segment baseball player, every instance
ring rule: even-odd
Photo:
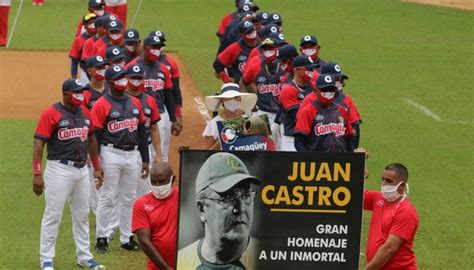
[[[254,24],[250,21],[244,21],[239,26],[241,40],[233,43],[218,55],[213,64],[214,70],[221,80],[225,83],[235,82],[238,83],[242,76],[242,73],[245,68],[246,62],[252,49],[257,46],[257,35]]]
[[[221,40],[218,49],[217,54],[221,53],[224,50],[230,45],[240,39],[240,25],[245,21],[250,21],[255,22],[255,13],[251,11],[251,5],[247,4],[239,6],[238,22],[234,23],[229,25],[227,30],[224,36]]]
[[[2,47],[6,46],[7,42],[8,26],[8,22],[9,12],[11,4],[11,0],[0,0],[0,47]]]
[[[294,139],[293,135],[296,122],[296,116],[301,103],[306,96],[312,92],[313,88],[311,84],[311,76],[313,76],[313,70],[316,66],[312,59],[307,56],[297,56],[294,60],[292,65],[293,67],[293,74],[292,79],[290,82],[283,84],[279,99],[282,111],[281,120],[284,128],[284,132],[282,137],[281,148],[282,151],[296,151],[294,144]]]
[[[269,15],[267,12],[257,12],[255,15],[255,22],[256,30],[258,31],[264,26],[268,23],[267,22]]]
[[[227,14],[222,18],[217,31],[216,34],[219,39],[220,44],[229,30],[236,26],[240,19],[239,13],[240,14],[242,10],[242,8],[238,9],[244,5],[250,5],[252,11],[255,12],[259,10],[258,6],[254,4],[252,0],[235,0],[235,6],[237,10],[233,12]]]
[[[100,39],[95,42],[93,48],[92,53],[95,55],[99,55],[105,58],[105,53],[107,48],[113,46],[117,46],[123,49],[124,47],[124,34],[123,25],[120,21],[116,20],[110,20],[107,24],[107,34]]]
[[[112,66],[117,65],[123,68],[125,65],[125,55],[124,51],[121,47],[115,46],[106,47],[105,56],[109,66]]]
[[[44,0],[32,0],[32,5],[43,6],[44,4]]]
[[[176,104],[173,93],[173,84],[170,72],[164,64],[159,61],[162,51],[164,45],[164,41],[156,35],[150,35],[144,39],[144,51],[142,55],[135,59],[127,65],[127,69],[130,65],[138,64],[145,70],[144,85],[146,93],[154,98],[160,111],[161,119],[158,125],[160,129],[161,145],[162,160],[167,162],[168,158],[169,144],[169,140],[170,136],[165,135],[169,132],[166,127],[171,121],[171,133],[177,136],[181,132],[182,128],[177,120],[176,113]]]
[[[285,75],[282,79],[281,83],[287,83],[291,81],[293,77],[289,75],[293,73],[293,64],[294,58],[298,56],[298,54],[297,50],[295,46],[291,44],[287,44],[280,47],[276,61],[280,62],[280,67],[285,71]]]
[[[95,13],[89,13],[83,17],[83,23],[85,27],[86,31],[79,35],[75,36],[71,48],[69,52],[69,56],[71,60],[71,78],[76,79],[78,74],[78,66],[80,63],[83,47],[85,41],[96,34],[96,29],[94,23],[97,17]],[[81,67],[81,71],[80,78],[83,83],[87,83],[88,81],[87,75],[85,73],[85,67],[82,62]]]
[[[316,81],[317,100],[303,108],[297,119],[294,131],[295,147],[297,151],[328,152],[345,152],[347,151],[345,138],[353,135],[353,131],[347,113],[341,105],[334,103],[334,99],[337,89],[336,82],[333,76],[328,74],[321,74]]]
[[[317,66],[315,69],[318,73],[321,73],[321,66],[327,62],[325,61],[320,58],[319,59],[319,54],[321,47],[318,43],[318,41],[316,37],[311,35],[306,35],[301,38],[300,43],[300,50],[302,54],[306,55],[311,57]]]
[[[96,18],[95,22],[96,34],[93,36],[89,38],[84,42],[80,62],[85,63],[87,59],[88,58],[94,55],[93,52],[95,42],[102,38],[107,32],[106,26],[109,21],[110,19],[111,21],[111,16],[103,16]]]
[[[160,114],[155,100],[150,96],[143,92],[144,87],[144,69],[138,65],[132,65],[127,68],[128,83],[127,94],[136,98],[139,100],[142,106],[146,120],[145,125],[147,131],[149,148],[150,158],[154,163],[160,160],[159,150],[158,152],[160,141],[159,132],[157,124],[160,119]],[[150,176],[148,176],[146,180],[138,182],[137,191],[137,198],[151,191]]]
[[[125,31],[124,35],[125,45],[125,51],[124,49],[125,56],[125,63],[127,64],[140,55],[141,51],[140,50],[141,39],[140,41],[139,33],[136,29],[132,28],[130,28]]]
[[[115,14],[110,12],[106,12],[105,9],[105,5],[104,0],[89,0],[88,3],[88,12],[90,13],[94,13],[98,16],[96,17],[108,16],[112,16],[114,21],[115,20],[119,17]],[[80,20],[76,29],[76,36],[79,35],[85,31],[82,20]]]
[[[127,0],[105,0],[105,12],[108,12],[112,14],[116,14],[121,22],[125,25],[126,25],[128,8]]]
[[[33,163],[33,192],[39,196],[45,191],[45,201],[46,205],[41,226],[40,262],[42,270],[53,270],[53,259],[55,255],[55,245],[65,203],[69,201],[73,223],[73,233],[75,241],[77,264],[82,267],[86,267],[94,269],[105,269],[105,267],[94,260],[90,250],[88,213],[89,215],[89,171],[86,166],[88,153],[94,167],[94,176],[97,181],[97,188],[102,184],[102,171],[98,151],[97,142],[93,134],[94,130],[91,117],[87,109],[82,106],[84,85],[77,80],[69,79],[64,81],[62,87],[63,97],[62,102],[55,103],[43,111],[34,134]],[[45,144],[47,145],[47,162],[43,180],[42,171],[42,157]]]
[[[259,63],[263,61],[266,61],[266,57],[263,54],[263,50],[261,46],[256,46],[250,53],[248,58],[246,67],[252,66],[253,65],[258,62]],[[278,54],[278,48],[286,44],[288,44],[287,43],[283,34],[278,32],[274,32],[276,33],[270,33],[267,38],[268,38],[274,42],[277,50],[276,57]]]
[[[110,91],[106,93],[96,101],[92,109],[92,116],[97,140],[100,146],[100,152],[104,175],[104,183],[100,192],[97,211],[96,228],[96,250],[101,253],[108,251],[108,239],[111,233],[110,226],[113,219],[113,211],[118,191],[120,210],[120,236],[121,248],[127,250],[138,250],[138,244],[133,239],[131,231],[131,209],[136,196],[137,182],[141,176],[143,180],[147,177],[149,169],[149,161],[148,142],[143,111],[140,101],[124,93],[128,86],[128,81],[125,70],[118,66],[113,66],[106,70],[105,77],[110,87]]]

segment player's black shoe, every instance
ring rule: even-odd
[[[130,237],[129,242],[124,244],[121,244],[121,248],[130,251],[138,251],[140,248],[138,243],[133,239],[133,235],[131,236]]]
[[[107,238],[103,237],[105,238],[97,238],[96,242],[95,249],[98,253],[104,253],[108,251],[108,245]]]

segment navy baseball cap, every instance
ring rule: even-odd
[[[321,67],[321,73],[329,74],[336,78],[342,77],[344,79],[349,79],[347,75],[343,72],[341,68],[337,63],[330,62],[325,64]]]
[[[282,33],[277,32],[273,33],[270,33],[267,37],[275,40],[278,47],[282,46],[283,45],[288,44],[285,39],[284,35]]]
[[[126,30],[124,36],[125,41],[138,42],[140,40],[139,37],[139,33],[136,29],[132,28],[130,28]]]
[[[302,67],[309,68],[313,68],[317,67],[317,64],[315,64],[311,57],[305,55],[302,55],[295,57],[293,61],[293,68]]]
[[[143,78],[145,76],[144,71],[144,70],[141,66],[136,64],[137,65],[132,65],[128,67],[127,72],[128,77],[139,77]]]
[[[325,89],[332,90],[327,88],[333,88],[337,89],[336,82],[333,76],[329,74],[325,74],[323,73],[319,75],[316,81],[316,87],[322,91],[322,89]]]
[[[117,65],[115,65],[110,67],[106,70],[105,75],[106,80],[115,80],[123,76],[123,75],[127,75],[127,73],[124,69]]]
[[[110,16],[106,16],[107,15],[103,16],[99,16],[96,20],[95,23],[96,28],[99,27],[101,27],[107,25],[108,21],[110,20]]]
[[[146,46],[155,45],[164,45],[163,41],[157,36],[155,35],[149,35],[151,36],[147,36],[144,40],[144,43],[142,43]]]
[[[275,24],[268,24],[263,27],[259,29],[257,33],[260,38],[266,38],[271,33],[279,33],[279,26]]]
[[[266,47],[268,48],[269,47],[273,47],[273,48],[277,47],[277,41],[274,39],[270,38],[266,38],[265,41],[264,39],[260,45],[260,49],[261,47],[262,49]]]
[[[267,23],[271,23],[276,24],[280,26],[281,26],[282,22],[282,19],[279,13],[271,13],[267,21],[269,22]]]
[[[94,55],[96,56],[92,56],[88,58],[87,59],[85,64],[86,66],[86,70],[87,68],[103,66],[107,64],[103,58],[99,55]]]
[[[100,6],[105,6],[105,2],[102,0],[89,0],[88,3],[88,7],[90,8],[94,8]]]
[[[297,48],[294,45],[290,44],[286,44],[279,48],[279,53],[277,59],[283,61],[285,61],[289,59],[289,58],[293,58],[298,56]]]
[[[256,22],[263,23],[261,24],[266,24],[267,21],[269,17],[269,14],[266,12],[260,12],[255,15]]]
[[[244,5],[239,5],[237,11],[238,9],[238,13],[242,14],[243,13],[251,12],[252,10],[252,5],[250,4],[242,4]]]
[[[153,30],[155,31],[151,31],[149,34],[149,36],[157,36],[164,42],[166,41],[165,34],[165,33],[159,30]]]
[[[68,79],[64,81],[62,87],[62,92],[81,92],[85,89],[87,89],[87,87],[81,83],[78,79]]]
[[[300,46],[301,46],[306,43],[309,43],[318,45],[318,41],[316,37],[311,35],[306,35],[302,37],[300,41]]]
[[[120,59],[125,57],[125,55],[123,51],[124,50],[117,46],[111,46],[107,48],[105,54],[107,60],[110,61],[116,61]]]
[[[107,24],[107,30],[116,30],[121,31],[123,28],[123,23],[118,20],[110,20]]]
[[[240,23],[239,24],[239,32],[242,34],[246,34],[251,33],[254,29],[255,24],[250,21],[244,21]]]

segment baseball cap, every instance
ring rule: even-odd
[[[277,25],[281,26],[282,22],[282,19],[279,13],[271,13],[267,21],[269,23],[277,24]]]
[[[249,2],[249,4],[245,4],[239,5],[237,10],[239,14],[250,12],[252,11],[252,6]]]
[[[164,45],[164,43],[158,36],[154,35],[150,35],[146,37],[143,44],[146,46],[155,45]]]
[[[258,22],[264,24],[267,22],[269,15],[267,12],[258,12],[258,14],[257,12],[255,16],[256,22]]]
[[[90,13],[86,14],[83,18],[82,23],[83,21],[83,25],[85,25],[89,22],[97,18],[97,15],[94,13]]]
[[[107,60],[110,61],[116,61],[120,59],[125,57],[125,56],[123,51],[124,50],[117,46],[111,46],[107,48],[105,54]]]
[[[279,26],[275,24],[268,24],[259,29],[257,33],[260,38],[266,38],[271,33],[279,33]]]
[[[253,23],[250,21],[244,21],[240,23],[239,24],[239,31],[241,34],[245,34],[250,33],[254,30],[254,23]]]
[[[94,55],[96,56],[92,56],[88,58],[87,57],[86,64],[86,70],[87,68],[103,66],[107,64],[103,58],[99,55]]]
[[[300,41],[300,46],[301,46],[306,43],[309,43],[318,45],[318,41],[316,37],[311,35],[306,35],[302,37]]]
[[[86,86],[81,83],[78,79],[68,79],[64,81],[62,85],[62,92],[80,92],[87,88]]]
[[[276,33],[270,33],[268,36],[268,38],[274,39],[276,43],[277,46],[279,47],[287,43],[283,34],[278,32],[274,32]]]
[[[293,68],[302,67],[309,68],[313,68],[317,67],[317,64],[315,64],[311,57],[305,55],[302,55],[295,57],[293,61]]]
[[[88,3],[88,7],[91,8],[97,7],[103,5],[105,6],[105,2],[102,0],[89,0]]]
[[[129,41],[138,42],[140,40],[139,37],[139,33],[136,29],[132,28],[130,28],[126,30],[124,36],[125,41]]]
[[[139,65],[132,65],[128,67],[127,71],[127,75],[130,77],[144,77],[144,69]]]
[[[105,73],[105,76],[106,80],[114,80],[119,78],[127,74],[125,70],[119,66],[117,65],[115,65],[108,68],[107,69]]]
[[[248,170],[244,163],[234,154],[225,152],[219,152],[210,156],[202,165],[198,173],[196,181],[196,194],[208,187],[209,187],[219,193],[222,193],[229,190],[234,186],[243,181],[247,181],[260,186],[260,180],[254,176],[250,175]]]
[[[107,30],[116,30],[121,31],[123,28],[123,23],[118,20],[110,20],[107,24]]]
[[[316,81],[316,87],[321,90],[323,89],[330,88],[337,88],[336,86],[336,82],[333,76],[329,74],[325,74],[323,73],[319,75]]]
[[[297,50],[295,46],[291,44],[286,44],[279,48],[279,53],[277,59],[280,60],[285,61],[293,57],[293,58],[298,56],[298,54]]]
[[[334,78],[338,78],[341,77],[345,79],[349,79],[347,75],[343,72],[341,68],[337,63],[330,62],[325,64],[321,67],[321,73],[328,74],[332,75]]]
[[[105,16],[100,16],[96,18],[95,24],[96,28],[99,27],[101,27],[107,25],[107,24],[110,20],[110,16],[104,15]]]
[[[158,36],[163,42],[166,41],[165,34],[165,33],[159,30],[153,30],[155,31],[151,31],[149,34],[149,36]]]
[[[262,49],[266,47],[273,47],[273,48],[277,47],[277,41],[274,39],[269,37],[262,41],[261,45],[260,43],[260,48],[262,48]]]

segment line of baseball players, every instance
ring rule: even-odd
[[[297,48],[286,40],[283,33],[283,20],[279,13],[259,12],[259,7],[251,0],[234,0],[237,10],[224,16],[216,33],[220,44],[213,66],[217,77],[224,83],[238,83],[242,92],[256,93],[257,97],[257,104],[253,111],[255,115],[267,114],[271,123],[272,137],[279,151],[352,151],[359,146],[361,117],[355,104],[343,89],[348,78],[337,63],[325,61],[319,57],[321,47],[317,38],[313,35],[304,35],[299,42],[300,56]]]
[[[179,83],[180,75],[176,62],[164,52],[166,39],[163,32],[155,30],[145,37],[142,46],[139,32],[135,29],[125,29],[124,24],[116,15],[104,11],[105,3],[101,0],[88,0],[88,12],[80,22],[69,53],[71,60],[71,78],[63,81],[63,100],[47,108],[41,115],[35,134],[35,143],[33,161],[33,188],[36,195],[41,195],[44,188],[46,205],[41,227],[40,256],[41,269],[52,270],[56,239],[65,203],[69,202],[73,218],[73,234],[76,241],[76,256],[78,266],[96,269],[106,269],[103,265],[94,260],[90,252],[88,215],[89,207],[96,216],[96,251],[102,253],[107,252],[115,230],[119,227],[121,248],[127,250],[139,250],[138,244],[134,239],[131,230],[132,206],[136,198],[151,191],[149,172],[150,163],[167,160],[171,134],[179,135],[183,127],[181,114],[182,100]],[[47,163],[43,176],[42,154],[45,144],[48,150]]]

